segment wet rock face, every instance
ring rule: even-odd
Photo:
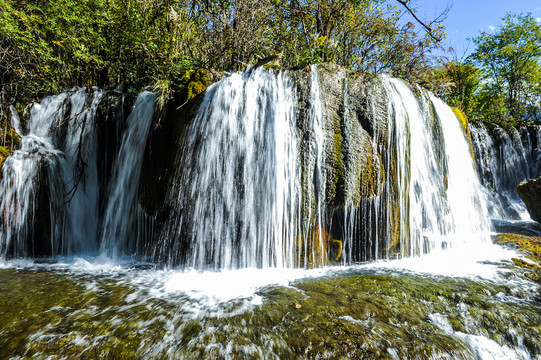
[[[526,181],[519,184],[517,188],[517,192],[521,199],[523,200],[532,219],[533,220],[541,223],[541,178],[537,178],[537,179]]]
[[[101,186],[100,191],[100,209],[104,211],[105,207],[106,188],[107,189],[109,180],[111,177],[114,159],[115,154],[118,152],[119,144],[118,139],[120,139],[122,133],[125,128],[126,119],[134,100],[133,98],[122,93],[112,91],[108,91],[103,97],[96,111],[96,120],[98,135],[99,153],[97,154],[98,158],[98,175]]]
[[[322,113],[325,138],[326,186],[327,203],[334,208],[342,208],[347,204],[352,204],[354,208],[359,207],[361,199],[376,195],[382,178],[378,175],[382,169],[381,159],[374,144],[373,137],[376,126],[367,114],[367,101],[366,90],[367,86],[359,76],[345,69],[331,65],[325,65],[318,68],[321,89]]]

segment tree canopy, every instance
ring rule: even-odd
[[[482,32],[472,40],[476,46],[475,51],[466,59],[462,61],[455,60],[448,63],[440,70],[447,81],[448,85],[445,89],[444,95],[449,103],[459,107],[475,120],[491,123],[495,123],[506,127],[515,126],[522,122],[541,121],[540,103],[541,99],[541,26],[531,14],[509,14],[504,17],[496,32]]]
[[[426,75],[427,55],[444,34],[440,18],[424,24],[419,18],[417,24],[403,20],[407,12],[414,14],[413,1],[379,0],[92,0],[85,1],[63,0],[0,0],[0,86],[11,97],[55,92],[77,85],[106,85],[112,83],[127,83],[139,87],[162,81],[181,81],[183,73],[190,68],[203,67],[226,71],[237,70],[260,59],[273,55],[280,60],[279,67],[292,68],[320,62],[332,62],[363,72],[387,72],[397,76],[420,78]]]

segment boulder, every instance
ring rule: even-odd
[[[524,181],[519,184],[517,188],[517,192],[520,197],[526,205],[528,211],[532,220],[536,221],[541,223],[541,178],[537,178],[532,180]]]

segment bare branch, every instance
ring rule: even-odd
[[[430,24],[427,24],[423,21],[417,16],[412,8],[408,5],[409,1],[410,0],[397,0],[397,2],[404,6],[404,7],[413,17],[421,26],[423,26],[429,35],[431,37],[437,42],[439,42],[443,40],[443,38],[434,34],[434,30],[431,27],[432,24],[442,18],[442,16],[448,12],[449,8],[448,8],[441,13],[434,21],[430,22]]]

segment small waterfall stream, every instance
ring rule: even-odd
[[[127,119],[127,127],[122,137],[119,151],[114,163],[112,177],[108,191],[107,205],[103,219],[103,228],[101,237],[101,251],[107,255],[116,256],[133,253],[136,241],[129,241],[137,237],[136,227],[137,211],[137,192],[142,163],[142,158],[146,143],[147,134],[150,127],[154,112],[154,94],[146,91],[139,94]]]
[[[530,218],[525,206],[516,193],[517,185],[524,180],[535,178],[541,175],[540,159],[539,127],[534,134],[536,140],[532,141],[530,133],[527,129],[523,129],[522,134],[515,129],[510,134],[501,128],[496,127],[490,132],[482,125],[470,126],[475,154],[478,173],[490,199],[487,208],[492,218],[508,220],[529,220]]]

